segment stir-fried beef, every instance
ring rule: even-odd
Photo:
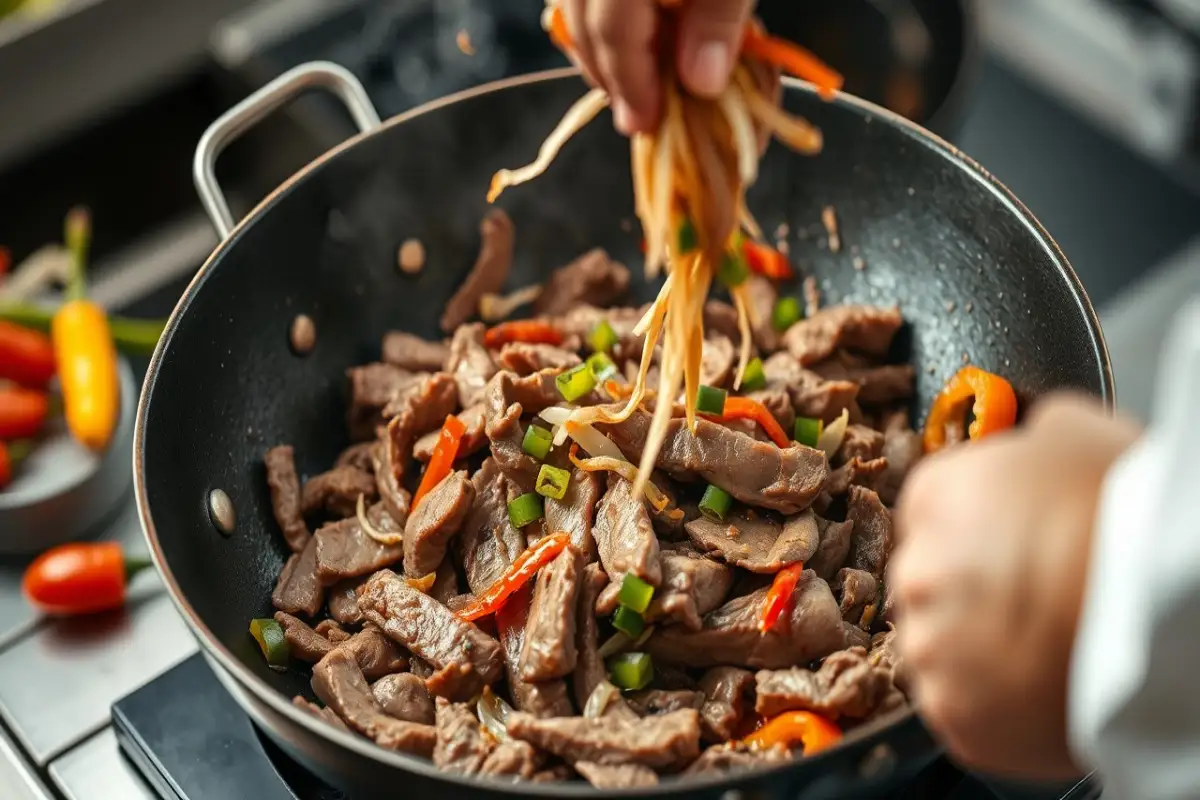
[[[442,698],[438,698],[435,711],[436,719],[437,742],[433,754],[434,765],[448,772],[471,775],[509,775],[531,779],[536,769],[536,752],[525,742],[497,742],[484,732],[475,714],[467,704],[451,703]]]
[[[391,461],[392,473],[398,486],[411,457],[413,446],[418,437],[441,427],[446,417],[457,408],[457,388],[454,380],[448,373],[435,373],[425,378],[411,390],[395,408],[389,407],[389,411],[396,412],[388,424],[385,445],[388,449],[387,458]]]
[[[614,765],[603,765],[592,762],[580,761],[575,763],[575,770],[593,786],[600,789],[631,789],[658,785],[658,776],[652,769],[636,764]]]
[[[888,465],[883,474],[874,484],[883,504],[891,506],[895,503],[901,486],[910,471],[923,456],[923,444],[920,434],[912,430],[908,422],[908,415],[904,410],[888,415],[884,423],[884,444],[882,450],[882,456],[887,459]]]
[[[532,780],[541,760],[536,750],[526,742],[514,740],[498,742],[484,761],[480,774],[487,776],[506,777],[527,780]]]
[[[846,636],[845,648],[860,647],[867,648],[870,644],[870,634],[858,625],[850,622],[843,622],[843,629]]]
[[[715,333],[728,338],[735,343],[740,343],[741,337],[736,309],[728,303],[720,300],[710,300],[705,303],[703,314],[704,331]]]
[[[583,341],[594,328],[602,321],[608,322],[619,339],[626,340],[633,338],[633,330],[644,313],[644,308],[622,307],[604,309],[585,304],[576,306],[555,319],[555,324],[566,337]],[[640,344],[637,349],[640,355]]]
[[[911,365],[878,365],[843,351],[830,360],[814,366],[813,370],[828,380],[847,381],[855,383],[860,387],[858,398],[861,403],[875,405],[907,400],[914,394],[915,371]]]
[[[700,384],[716,387],[721,387],[731,384],[737,357],[733,343],[729,338],[719,334],[709,336],[704,340],[700,376]]]
[[[459,402],[463,408],[469,408],[481,402],[486,384],[498,370],[491,354],[484,345],[485,326],[481,324],[471,324],[459,328],[452,339],[445,371],[453,376],[457,387]]]
[[[511,596],[496,614],[496,623],[503,651],[510,693],[515,707],[519,710],[541,717],[568,716],[574,713],[568,695],[565,681],[560,679],[537,682],[526,681],[522,676],[521,660],[525,645],[533,598],[533,588],[527,584]]]
[[[328,588],[327,603],[330,616],[339,623],[346,625],[358,625],[364,620],[358,607],[356,590],[366,578],[360,577],[339,582]]]
[[[837,418],[844,410],[853,407],[860,387],[851,381],[840,381],[826,380],[819,375],[803,368],[795,357],[786,352],[777,352],[764,361],[764,373],[768,382],[768,388],[787,392],[795,414],[799,416],[820,419],[829,422]]]
[[[831,719],[847,718],[865,719],[873,715],[889,698],[893,689],[891,669],[871,664],[864,649],[858,647],[831,654],[815,672],[799,667],[779,670],[762,670],[756,674],[756,710],[768,718],[792,710],[815,711]]]
[[[661,584],[662,573],[659,555],[659,544],[644,504],[633,499],[630,484],[622,478],[610,475],[608,489],[598,506],[595,526],[593,531],[600,560],[611,581],[611,589],[601,595],[600,605],[606,611],[614,610],[616,603],[616,594],[625,575],[632,574],[653,586]]]
[[[648,716],[669,713],[684,709],[691,709],[699,711],[704,701],[704,696],[701,692],[692,690],[680,690],[649,689],[631,693],[626,700],[639,716]]]
[[[644,616],[647,621],[669,620],[680,623],[691,630],[700,630],[703,624],[702,616],[720,605],[728,594],[732,583],[732,574],[729,568],[701,555],[690,548],[681,547],[675,550],[661,550],[662,582]]]
[[[872,665],[892,670],[894,684],[900,691],[907,692],[909,680],[903,661],[896,648],[895,640],[896,634],[895,627],[888,622],[888,630],[878,633],[870,639],[868,659]]]
[[[737,741],[708,747],[684,772],[689,775],[698,775],[739,771],[788,760],[791,756],[786,750],[779,746],[766,750],[751,749]]]
[[[705,672],[698,685],[704,697],[700,712],[703,739],[709,742],[725,742],[734,738],[745,716],[747,709],[753,704],[754,676],[750,671],[733,667],[714,667]]]
[[[878,495],[871,490],[856,486],[850,486],[847,520],[853,522],[854,526],[847,566],[868,572],[878,579],[882,579],[892,544],[892,521],[890,512],[883,506]]]
[[[857,625],[862,620],[863,612],[867,605],[876,601],[878,592],[878,583],[872,574],[858,569],[844,568],[839,570],[832,587],[836,595],[840,598],[839,605],[843,620]]]
[[[282,627],[292,655],[299,660],[309,663],[315,663],[331,650],[333,645],[330,641],[301,620],[290,614],[278,610],[274,616],[275,621]]]
[[[824,656],[841,648],[844,640],[840,610],[827,584],[806,569],[793,594],[791,612],[766,633],[760,632],[758,624],[768,590],[764,588],[734,599],[707,615],[699,632],[671,626],[659,629],[644,646],[657,661],[695,667],[738,665],[770,669],[778,669]]]
[[[433,700],[425,686],[424,680],[410,673],[400,673],[384,676],[371,686],[373,695],[385,713],[397,719],[431,726],[434,722],[434,705]]]
[[[296,695],[292,701],[293,705],[332,725],[340,730],[349,731],[350,729],[332,709],[318,706],[302,696]]]
[[[767,409],[780,425],[785,432],[791,432],[794,428],[796,414],[791,402],[791,398],[786,389],[776,387],[751,392],[748,396],[760,403]]]
[[[572,470],[570,482],[562,499],[545,498],[544,503],[545,518],[548,529],[554,532],[566,532],[570,537],[572,546],[582,554],[585,563],[596,559],[596,547],[593,535],[593,527],[597,503],[603,490],[601,479],[597,474],[576,468]]]
[[[306,515],[311,515],[323,509],[333,516],[346,517],[354,514],[359,496],[365,496],[365,501],[369,503],[374,501],[377,495],[376,481],[373,474],[355,467],[338,467],[314,477],[305,482],[301,494],[301,510]]]
[[[408,667],[408,659],[386,635],[378,627],[367,623],[360,632],[355,634],[339,646],[354,656],[356,662],[366,678],[372,680],[404,670]]]
[[[420,657],[414,655],[409,658],[409,671],[423,680],[428,680],[436,671],[434,666]]]
[[[500,372],[490,381],[484,394],[487,417],[486,432],[491,444],[491,452],[500,470],[524,492],[532,492],[541,463],[524,452],[522,445],[524,431],[520,422],[522,415],[535,414],[563,400],[554,380],[562,370],[547,369],[520,378],[508,372]],[[597,398],[588,395],[579,402],[586,403]]]
[[[458,575],[453,564],[450,559],[444,559],[438,566],[434,583],[427,594],[453,610],[455,610],[450,604],[453,598],[460,596]]]
[[[404,573],[411,577],[418,578],[435,571],[444,559],[451,537],[458,532],[474,501],[474,488],[465,471],[448,473],[424,498],[408,519],[404,534]]]
[[[507,512],[508,479],[501,473],[494,459],[488,458],[471,479],[476,493],[472,506],[457,538],[457,547],[468,585],[472,593],[481,594],[497,580],[526,547],[525,536],[512,525]]]
[[[435,666],[440,671],[428,680],[430,691],[454,699],[467,699],[500,678],[502,666],[502,652],[499,643],[472,624],[461,620],[441,604],[411,587],[401,578],[389,570],[381,570],[363,585],[359,598],[359,605],[367,619],[380,627],[390,637]]]
[[[816,551],[819,543],[819,533],[815,516],[810,510],[787,518],[782,525],[775,520],[747,509],[731,514],[721,523],[703,516],[689,521],[684,526],[691,541],[702,550],[716,554],[728,563],[758,573],[773,573],[793,563],[808,561]]]
[[[821,578],[827,581],[832,580],[836,573],[845,564],[850,548],[854,525],[852,521],[840,522],[830,521],[818,518],[818,526],[820,533],[820,542],[814,555],[806,564]]]
[[[398,465],[392,461],[392,449],[389,445],[386,427],[381,433],[383,440],[374,444],[373,455],[375,479],[380,499],[387,513],[401,529],[406,523],[410,508],[411,494],[400,485],[400,478],[404,470],[404,463]]]
[[[323,584],[329,586],[345,579],[369,574],[398,562],[403,556],[403,544],[384,544],[374,539],[365,532],[355,516],[328,524],[319,529],[314,536],[316,547],[316,574]],[[367,520],[379,533],[400,535],[401,529],[383,509],[382,504],[376,504],[367,511]]]
[[[888,461],[884,458],[879,458],[869,461],[865,461],[857,457],[853,457],[846,463],[830,472],[822,494],[831,498],[846,494],[852,486],[871,486],[886,472]],[[818,509],[824,508],[828,503],[824,505],[818,505]]]
[[[547,344],[532,344],[516,342],[504,345],[496,359],[500,367],[521,376],[526,376],[545,369],[566,369],[579,365],[583,361],[575,352]]]
[[[772,317],[777,298],[775,286],[766,278],[752,274],[745,283],[752,337],[759,350],[765,353],[772,353],[780,348],[780,336],[773,326]]]
[[[352,634],[344,630],[339,623],[331,619],[321,620],[315,627],[314,631],[334,644],[340,643],[349,639]]]
[[[291,555],[282,570],[272,595],[272,604],[278,610],[293,614],[303,614],[312,618],[319,612],[324,600],[324,587],[317,575],[317,556],[318,540],[315,536],[310,538],[304,549],[300,553]]]
[[[630,282],[630,272],[625,266],[612,260],[605,250],[597,248],[583,254],[566,266],[552,272],[533,306],[534,314],[542,316],[555,316],[562,315],[579,305],[606,306],[620,299],[628,290]]]
[[[456,455],[456,459],[461,461],[477,452],[488,443],[485,432],[486,412],[481,402],[460,412],[457,416],[466,429],[460,441]],[[424,463],[428,462],[431,458],[440,436],[440,429],[423,434],[414,444],[413,453],[414,458]]]
[[[884,438],[882,434],[867,426],[858,424],[849,424],[847,428],[842,442],[833,459],[834,463],[843,464],[855,458],[859,459],[865,462],[879,458],[882,454],[884,443]]]
[[[606,718],[592,719],[577,717],[541,719],[519,712],[509,716],[508,729],[510,735],[569,761],[584,761],[607,765],[636,764],[663,770],[679,770],[698,756],[700,729],[698,712],[689,709],[639,719],[635,721],[622,721]]]
[[[583,564],[581,555],[569,545],[549,564],[540,571],[537,577],[532,603],[525,630],[525,641],[520,660],[521,678],[530,683],[565,677],[575,669],[577,654],[575,639],[575,611]]]
[[[486,294],[499,292],[507,279],[512,264],[515,239],[515,231],[512,221],[504,211],[493,205],[480,223],[481,248],[475,263],[466,279],[445,306],[440,322],[441,330],[449,335],[476,314],[480,298]]]
[[[308,543],[310,535],[301,512],[300,499],[300,487],[294,461],[294,449],[288,445],[280,445],[268,450],[264,457],[273,514],[289,547],[295,553],[301,553]]]
[[[443,342],[429,341],[409,333],[398,331],[390,331],[384,335],[382,342],[382,361],[413,372],[433,372],[441,370],[449,354],[448,346]]]
[[[377,427],[388,422],[381,413],[385,407],[416,385],[426,375],[418,373],[413,373],[389,364],[376,363],[352,368],[347,371],[350,387],[350,401],[347,419],[349,434],[354,441],[363,441],[373,437]]]
[[[816,364],[830,357],[837,349],[842,348],[878,357],[886,354],[896,333],[904,321],[897,309],[854,305],[846,305],[827,308],[793,325],[783,336],[783,345],[804,366]]]
[[[373,473],[375,469],[375,453],[376,445],[374,441],[352,444],[340,453],[334,463],[334,467],[354,467],[367,472]]]

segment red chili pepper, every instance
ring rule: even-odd
[[[0,388],[0,440],[22,439],[36,436],[41,430],[49,413],[49,398],[43,391],[15,386],[10,386],[5,388]]]
[[[743,239],[742,249],[747,265],[751,271],[773,280],[790,280],[795,276],[786,255],[779,251],[764,244],[748,239]]]
[[[560,330],[551,324],[537,320],[521,320],[501,323],[491,328],[485,333],[484,342],[488,348],[498,348],[505,344],[515,342],[560,345],[564,340],[564,336]]]
[[[844,84],[843,76],[820,60],[815,54],[792,42],[768,35],[757,24],[747,24],[742,40],[742,53],[758,59],[814,84],[823,98],[830,99]]]
[[[32,443],[27,441],[4,442],[0,440],[0,490],[11,483],[15,468],[32,450]]]
[[[451,472],[461,441],[466,431],[465,424],[454,415],[448,415],[445,421],[430,459],[412,502],[414,512],[421,500]]]
[[[539,569],[554,559],[570,542],[569,534],[560,532],[542,538],[528,548],[513,562],[504,575],[489,587],[473,601],[458,611],[457,615],[463,620],[472,621],[496,612],[514,592],[526,584],[535,576]]]
[[[0,321],[0,379],[7,379],[23,385],[41,387],[48,383],[55,373],[56,365],[54,349],[50,338],[42,333],[10,322]]]
[[[823,716],[807,711],[790,711],[781,714],[766,722],[763,726],[743,740],[748,745],[756,749],[768,749],[779,744],[790,750],[798,743],[803,745],[802,753],[808,756],[836,745],[843,737],[843,733],[837,725]]]
[[[968,435],[972,441],[1012,427],[1016,423],[1017,401],[1012,385],[1003,378],[973,366],[966,366],[950,379],[934,401],[926,420],[923,436],[925,452],[933,452],[942,448],[946,442],[947,425],[965,426],[968,407],[972,409],[975,419],[969,426]]]
[[[804,569],[803,562],[797,562],[782,569],[777,573],[769,590],[764,603],[759,625],[760,632],[765,633],[771,630],[782,616],[786,614],[790,608],[795,588]]]
[[[52,548],[41,555],[27,568],[23,581],[23,590],[29,601],[45,613],[59,615],[88,614],[120,607],[124,602],[127,583],[136,573],[150,564],[147,560],[125,558],[118,543],[112,542],[94,543],[71,543]]]
[[[775,444],[782,449],[789,447],[791,443],[788,437],[770,411],[759,402],[747,397],[730,397],[726,399],[723,413],[720,418],[723,422],[739,419],[747,419],[755,421]]]

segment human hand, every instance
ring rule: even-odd
[[[887,578],[899,611],[898,641],[921,716],[956,758],[972,767],[996,773],[1048,779],[1078,774],[1066,743],[1067,677],[1087,572],[1094,519],[1102,483],[1111,464],[1139,435],[1134,424],[1107,416],[1094,401],[1073,397],[1053,397],[1038,403],[1023,428],[929,458],[913,472],[899,499],[896,514],[898,545]]]
[[[653,129],[659,117],[661,101],[660,62],[656,44],[661,12],[659,0],[562,0],[577,62],[591,81],[607,90],[611,97],[615,126],[625,134]],[[685,87],[696,96],[715,97],[725,88],[733,68],[743,27],[754,4],[754,0],[686,0],[679,12],[678,48],[675,56],[676,68]]]

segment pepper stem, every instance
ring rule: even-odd
[[[90,214],[86,208],[76,207],[67,214],[64,227],[64,236],[67,248],[71,256],[70,269],[66,289],[66,296],[69,301],[81,300],[86,297],[86,265],[91,236]]]
[[[152,566],[153,562],[148,558],[140,557],[126,556],[124,560],[126,580],[127,582],[131,581],[136,574]]]

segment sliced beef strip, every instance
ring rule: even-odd
[[[339,623],[331,619],[321,620],[315,627],[314,631],[318,634],[327,639],[333,644],[338,644],[349,639],[353,635],[343,629]]]
[[[277,610],[293,614],[303,614],[312,618],[319,612],[324,600],[324,587],[317,575],[317,554],[318,540],[315,536],[310,538],[304,549],[299,553],[289,557],[282,570],[272,595],[272,604]]]
[[[362,623],[363,618],[357,604],[357,589],[365,580],[364,576],[339,582],[328,588],[327,603],[329,613],[332,618],[343,625],[358,625]]]
[[[356,662],[366,678],[372,680],[405,670],[408,666],[408,659],[393,642],[378,627],[367,623],[362,630],[338,646],[346,650],[354,656]]]
[[[827,584],[807,569],[802,575],[794,592],[790,614],[765,633],[760,632],[758,625],[768,589],[764,588],[734,599],[705,616],[703,630],[693,631],[671,626],[658,629],[644,645],[656,661],[695,668],[726,665],[776,669],[822,657],[841,648],[845,642],[839,608]]]
[[[430,341],[409,333],[398,331],[385,332],[382,342],[382,361],[413,372],[433,372],[441,370],[449,354],[449,349],[445,342]]]
[[[582,363],[582,359],[574,352],[548,344],[534,344],[519,342],[513,342],[503,346],[496,360],[500,367],[521,376],[526,376],[545,369],[568,369]]]
[[[617,592],[626,574],[631,574],[656,587],[661,584],[662,576],[658,540],[643,502],[634,500],[631,493],[631,484],[619,476],[609,475],[608,488],[597,509],[596,521],[593,531],[600,560],[611,581],[610,588],[601,595],[599,604],[607,613],[615,609]]]
[[[529,622],[533,596],[533,588],[527,584],[510,597],[496,615],[496,623],[500,641],[504,651],[505,665],[511,697],[516,708],[539,717],[570,716],[574,712],[569,699],[565,680],[553,679],[541,682],[532,682],[522,679],[521,658],[526,642],[526,632]]]
[[[532,306],[535,315],[555,316],[562,315],[579,305],[606,306],[622,298],[628,290],[631,278],[630,271],[623,265],[612,260],[605,250],[597,248],[585,253],[567,265],[552,272],[541,293]]]
[[[909,689],[909,678],[902,659],[897,650],[895,642],[896,633],[895,627],[889,622],[887,630],[874,635],[870,640],[868,659],[872,665],[892,670],[894,683],[900,691],[907,693]]]
[[[896,333],[904,322],[898,309],[855,305],[843,305],[827,308],[791,326],[781,339],[786,349],[806,367],[824,361],[840,348],[879,357],[886,354]]]
[[[850,548],[854,525],[852,521],[838,522],[818,518],[818,526],[820,533],[820,541],[816,553],[806,564],[821,578],[827,581],[832,580],[837,572],[845,564]]]
[[[388,409],[395,412],[387,426],[387,434],[384,445],[388,450],[386,457],[390,462],[391,472],[397,486],[402,485],[404,474],[412,457],[413,445],[422,434],[439,429],[447,416],[455,411],[458,405],[457,388],[453,377],[446,373],[435,373],[425,378],[409,392],[397,406]]]
[[[725,742],[734,739],[748,710],[753,705],[754,675],[749,671],[733,667],[715,667],[706,671],[698,684],[704,698],[700,711],[703,739],[708,742]]]
[[[607,668],[598,653],[599,643],[598,623],[594,611],[598,597],[608,583],[608,578],[598,563],[585,566],[576,611],[576,639],[578,655],[576,668],[572,675],[572,685],[577,707],[582,710],[597,686],[608,680]],[[617,696],[611,700],[603,716],[626,720],[636,720],[637,716],[622,696]]]
[[[857,457],[853,457],[846,463],[830,472],[822,494],[830,498],[846,494],[852,486],[871,486],[886,472],[888,461],[884,458],[878,458],[869,461],[865,461]],[[827,500],[824,505],[819,505],[818,509],[829,505]]]
[[[500,471],[494,459],[488,458],[472,478],[475,494],[473,505],[455,541],[468,586],[473,594],[481,594],[501,577],[510,564],[524,551],[526,544],[524,534],[513,526],[507,512],[508,480]]]
[[[775,747],[768,750],[751,749],[737,742],[729,742],[708,747],[684,772],[688,775],[698,775],[731,772],[762,767],[767,764],[787,761],[792,757],[783,747]]]
[[[307,516],[323,510],[336,517],[342,518],[353,515],[356,509],[358,498],[363,495],[367,504],[375,501],[377,494],[376,481],[372,473],[351,466],[337,467],[311,478],[304,483],[301,495],[301,510]]]
[[[737,360],[737,354],[733,343],[728,337],[717,334],[706,337],[703,343],[703,348],[700,372],[700,384],[719,388],[731,385]]]
[[[538,771],[529,780],[534,783],[548,783],[563,782],[573,780],[576,776],[576,772],[571,766],[561,763]]]
[[[341,452],[335,462],[334,467],[354,467],[367,472],[374,473],[375,467],[375,441],[362,442],[351,445]]]
[[[541,719],[519,712],[510,716],[507,727],[511,736],[572,762],[584,761],[607,765],[638,764],[655,769],[671,771],[683,768],[699,755],[700,717],[694,709],[688,709],[631,721],[620,721],[607,718],[591,719],[576,717]]]
[[[461,411],[457,416],[466,429],[460,441],[455,460],[464,459],[476,453],[488,443],[485,432],[486,415],[484,406],[480,403]],[[440,436],[440,429],[423,434],[414,444],[413,453],[414,458],[423,463],[427,463],[431,458]]]
[[[780,348],[780,336],[773,326],[773,312],[778,296],[774,285],[766,278],[752,274],[746,282],[746,295],[752,335],[755,345],[764,353],[772,353]]]
[[[400,561],[403,556],[403,544],[384,544],[374,539],[365,532],[355,516],[321,527],[314,536],[316,547],[316,573],[323,585],[330,586],[343,580],[369,574]],[[367,519],[379,533],[396,535],[399,540],[401,529],[384,510],[380,503],[367,510]]]
[[[317,696],[353,729],[363,734],[385,748],[429,757],[433,752],[436,739],[434,727],[397,720],[386,714],[374,697],[361,669],[357,665],[352,654],[343,647],[333,648],[313,669],[312,686]]]
[[[731,564],[757,573],[774,573],[793,563],[808,561],[816,551],[819,543],[819,532],[815,516],[811,510],[789,517],[782,524],[766,516],[744,508],[728,516],[724,522],[718,522],[703,516],[685,523],[685,529],[692,542],[702,550],[716,555]]]
[[[424,680],[410,673],[398,673],[385,676],[371,686],[372,693],[384,712],[396,719],[428,725],[434,724],[434,702],[425,686]]]
[[[674,550],[661,550],[662,582],[644,616],[649,621],[672,620],[692,630],[700,630],[703,624],[702,617],[720,605],[728,594],[732,583],[732,572],[727,566],[711,560],[688,548],[681,548]]]
[[[764,373],[768,382],[768,389],[788,392],[795,415],[831,422],[839,416],[842,411],[854,407],[859,390],[858,384],[848,381],[830,381],[804,368],[789,352],[778,352],[764,361]]]
[[[883,434],[869,427],[859,424],[849,424],[847,428],[842,442],[833,459],[833,463],[841,465],[856,457],[865,462],[879,458],[882,454],[884,443],[884,438]]]
[[[843,622],[843,628],[846,635],[846,640],[845,644],[846,648],[859,647],[866,648],[870,646],[870,635],[858,625],[848,622]]]
[[[282,628],[292,656],[307,663],[315,663],[325,656],[334,646],[328,639],[320,634],[306,623],[292,615],[278,610],[274,615],[274,619]]]
[[[410,656],[409,665],[410,672],[425,681],[434,674],[436,670],[433,665],[417,656]]]
[[[668,713],[684,709],[700,710],[704,701],[704,696],[700,691],[688,690],[647,689],[631,693],[626,699],[631,706],[641,717]]]
[[[748,396],[763,405],[771,414],[786,433],[790,433],[794,430],[796,415],[792,405],[791,398],[786,389],[775,387],[750,392]]]
[[[923,455],[923,444],[921,436],[909,427],[907,411],[899,411],[888,415],[884,422],[884,442],[881,455],[887,459],[888,465],[883,474],[874,484],[883,504],[890,506],[894,505],[902,485],[908,474]]]
[[[272,448],[265,453],[264,460],[274,516],[290,549],[295,553],[302,552],[310,539],[310,535],[302,515],[300,501],[300,487],[294,461],[294,449],[289,445],[281,445]]]
[[[863,647],[856,647],[829,655],[817,671],[796,667],[788,669],[759,671],[756,676],[756,711],[768,718],[790,710],[814,711],[832,719],[866,719],[873,715],[894,690],[891,669],[871,664]]]
[[[849,500],[846,519],[855,525],[846,566],[868,572],[878,580],[882,580],[892,545],[892,523],[891,514],[874,491],[858,486],[851,486],[849,490]]]
[[[457,573],[450,559],[444,559],[437,568],[435,580],[433,585],[428,592],[431,597],[450,608],[451,599],[460,596]]]
[[[703,322],[705,331],[719,334],[726,337],[735,343],[740,343],[741,337],[736,308],[731,304],[718,300],[708,300],[705,304],[703,312]]]
[[[375,363],[351,368],[347,371],[350,387],[350,400],[347,419],[350,436],[355,441],[363,441],[374,437],[376,428],[388,422],[381,413],[387,406],[413,388],[426,375],[419,373],[412,373],[390,364]]]
[[[594,787],[600,789],[632,789],[658,785],[658,775],[654,770],[637,764],[615,765],[603,765],[592,762],[581,761],[575,763],[575,770]]]
[[[583,566],[582,555],[569,546],[537,574],[532,602],[525,630],[525,640],[519,663],[521,678],[528,682],[539,682],[565,677],[575,669],[577,654],[575,639],[575,611]]]
[[[482,400],[485,387],[491,378],[498,370],[492,355],[484,344],[485,325],[475,323],[458,328],[451,341],[450,352],[444,371],[453,376],[456,383],[460,405],[465,409],[477,404]]]
[[[839,570],[832,586],[836,596],[840,597],[839,604],[843,620],[856,625],[862,620],[864,610],[868,604],[875,602],[878,594],[878,583],[872,574],[858,569],[844,568]]]
[[[813,366],[813,370],[827,380],[852,382],[859,386],[858,400],[865,404],[875,405],[907,400],[914,395],[915,371],[911,365],[875,365],[848,354],[841,353],[833,358]]]
[[[444,307],[440,323],[441,330],[447,334],[452,333],[476,314],[480,298],[486,294],[499,292],[507,279],[512,264],[515,238],[515,229],[511,219],[502,209],[492,206],[480,224],[481,247],[476,261],[466,279]]]
[[[408,519],[404,534],[404,571],[409,577],[420,578],[436,570],[445,557],[451,537],[455,535],[469,512],[474,500],[474,488],[465,471],[457,471],[447,475],[424,497]]]
[[[440,693],[452,699],[469,699],[500,678],[503,654],[499,643],[472,624],[461,620],[441,604],[411,587],[401,578],[389,570],[381,570],[363,585],[359,598],[360,608],[367,619],[380,627],[387,635],[436,667],[440,671],[429,679],[431,692]]]
[[[498,743],[484,732],[475,714],[467,704],[451,703],[439,697],[435,709],[437,742],[433,755],[434,764],[442,771],[468,775],[505,775],[528,779],[532,778],[537,766],[536,752],[525,742],[510,741]]]
[[[598,474],[576,468],[571,471],[571,478],[566,491],[562,499],[546,498],[544,502],[544,511],[547,528],[555,532],[564,532],[569,535],[572,547],[579,551],[586,563],[596,559],[596,547],[593,530],[597,504],[603,490],[602,479]]]
[[[513,740],[498,742],[483,763],[480,774],[485,776],[510,777],[522,780],[532,780],[541,761],[538,753],[532,746],[525,742]]]
[[[335,727],[345,731],[350,731],[349,727],[337,715],[332,709],[320,707],[303,697],[298,695],[293,698],[292,704],[316,717],[329,723]]]
[[[387,429],[383,428],[380,433],[384,440],[375,443],[373,454],[376,485],[380,499],[389,516],[402,528],[406,523],[410,509],[411,495],[399,482],[405,468],[403,464],[397,466],[392,460],[392,449],[389,445]]]

